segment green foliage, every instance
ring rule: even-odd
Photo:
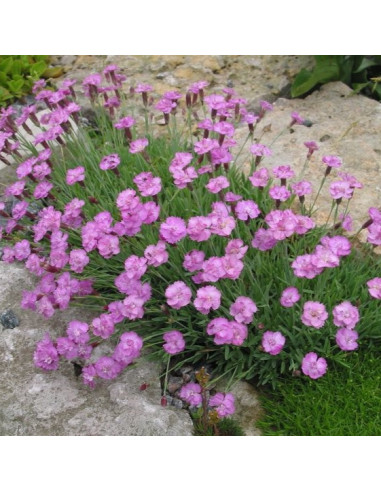
[[[0,55],[0,107],[8,105],[16,98],[20,98],[31,91],[34,82],[43,77],[56,77],[58,73],[56,69],[55,75],[50,72],[48,67],[49,59],[49,55]],[[63,74],[62,71],[58,74]]]
[[[368,351],[363,350],[358,353],[351,353],[348,362],[348,367],[333,365],[324,377],[319,382],[297,378],[286,378],[281,381],[276,391],[268,392],[262,399],[261,403],[264,410],[264,416],[256,425],[265,435],[290,436],[381,436],[381,414],[379,410],[381,405],[381,358],[379,350]]]
[[[353,88],[356,93],[362,91],[365,95],[381,100],[381,56],[349,55],[316,55],[315,60],[316,64],[312,71],[303,68],[297,75],[291,87],[291,93],[292,97],[299,97],[309,92],[317,86],[332,81],[341,81]]]
[[[205,431],[202,424],[198,421],[194,421],[194,428],[193,435],[198,436],[244,436],[246,435],[242,428],[238,422],[231,418],[224,418],[219,420],[216,426],[208,426],[207,430]]]

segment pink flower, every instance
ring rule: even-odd
[[[231,185],[230,184],[226,177],[222,176],[220,176],[216,178],[211,178],[206,186],[207,190],[214,194],[219,193],[222,189],[227,188]]]
[[[333,318],[333,323],[338,327],[346,328],[352,330],[358,322],[360,318],[358,309],[354,306],[348,301],[345,301],[340,304],[334,307],[333,312],[334,320]]]
[[[233,340],[233,327],[230,321],[225,318],[219,317],[209,322],[207,326],[207,331],[206,329],[208,335],[214,335],[214,340],[213,340],[216,345],[230,344]]]
[[[307,375],[312,379],[317,379],[324,375],[327,370],[327,363],[325,359],[321,357],[319,359],[317,354],[313,352],[308,352],[304,357],[302,361],[302,370],[303,374]]]
[[[212,286],[206,286],[198,289],[196,297],[194,304],[195,308],[200,312],[204,314],[209,314],[210,310],[215,310],[219,308],[221,301],[221,293],[216,287]]]
[[[167,287],[165,293],[166,299],[167,297],[167,302],[171,307],[175,309],[179,309],[187,305],[191,302],[192,293],[189,287],[185,283],[181,281],[177,281]]]
[[[338,181],[331,183],[331,184],[329,189],[331,197],[336,200],[345,199],[349,199],[352,197],[353,193],[353,189],[350,184],[346,181]]]
[[[144,304],[144,299],[136,295],[131,294],[123,300],[123,306],[123,312],[122,310],[124,316],[131,320],[139,319],[143,318],[144,314],[143,306]]]
[[[142,258],[135,255],[131,255],[125,260],[124,264],[125,270],[129,279],[135,280],[139,280],[143,276],[147,269],[147,262],[146,258]]]
[[[95,370],[98,377],[109,380],[110,379],[115,379],[119,374],[121,372],[122,366],[112,358],[104,356],[99,359],[94,365]]]
[[[229,241],[225,249],[225,255],[233,255],[237,257],[237,259],[242,259],[245,255],[248,249],[248,248],[241,239],[234,239],[230,241]]]
[[[251,244],[254,248],[258,249],[261,251],[265,251],[273,248],[277,244],[278,240],[274,238],[273,232],[271,230],[267,230],[263,228],[259,228],[256,232],[252,241]]]
[[[342,164],[342,162],[340,158],[336,156],[332,155],[326,155],[328,156],[323,156],[322,161],[324,163],[328,166],[326,167],[336,168],[340,167]]]
[[[222,278],[228,278],[234,280],[238,279],[244,267],[243,262],[233,255],[227,255],[221,258],[222,268],[224,272]]]
[[[214,407],[219,417],[223,418],[235,413],[234,396],[230,393],[217,393],[211,397],[209,401],[209,406]]]
[[[81,166],[78,167],[73,169],[70,169],[67,171],[66,182],[68,185],[72,185],[76,183],[76,182],[80,182],[84,181],[85,177],[85,168]]]
[[[81,322],[76,320],[72,320],[68,325],[67,332],[68,338],[77,344],[85,344],[89,341],[90,337],[88,331],[89,331],[89,327],[87,323]]]
[[[252,144],[250,148],[250,152],[255,156],[260,157],[266,156],[270,156],[273,154],[272,153],[271,149],[266,146],[262,144]]]
[[[254,313],[257,312],[258,309],[256,305],[249,297],[239,296],[234,303],[230,306],[230,314],[234,317],[237,322],[242,323],[248,324],[252,322]]]
[[[373,297],[381,300],[381,277],[375,277],[367,282],[368,290],[369,290],[369,294]]]
[[[160,237],[167,242],[171,244],[174,244],[178,242],[182,239],[187,235],[187,230],[185,222],[182,218],[176,217],[169,217],[160,225]]]
[[[70,252],[70,256],[69,263],[72,271],[73,271],[77,273],[82,273],[86,265],[89,263],[90,259],[86,253],[87,252],[82,249],[75,249]]]
[[[342,236],[335,236],[331,237],[325,236],[320,241],[323,245],[329,248],[331,252],[340,257],[349,255],[351,251],[351,243],[346,237]]]
[[[318,329],[322,328],[328,318],[328,314],[325,307],[322,303],[311,301],[307,301],[303,307],[303,313],[301,317],[302,322],[307,326],[310,326],[314,328]]]
[[[172,355],[178,354],[184,350],[185,346],[185,341],[182,334],[178,331],[174,330],[175,331],[166,332],[163,336],[164,341],[167,342],[163,346],[164,350],[168,353]]]
[[[120,250],[119,245],[119,241],[118,237],[113,235],[107,234],[103,234],[101,238],[98,240],[97,247],[100,255],[107,259],[108,259],[115,255],[119,254]]]
[[[291,118],[292,120],[290,126],[295,125],[293,124],[298,124],[302,125],[304,123],[304,119],[300,116],[298,112],[297,113],[296,111],[291,113]]]
[[[244,221],[251,219],[253,219],[259,216],[261,212],[258,206],[254,201],[250,200],[241,200],[236,204],[235,211],[237,218]]]
[[[246,339],[248,335],[248,330],[247,325],[236,321],[230,321],[230,325],[232,329],[232,337],[231,344],[237,346],[241,346],[244,342]]]
[[[295,174],[290,165],[282,165],[281,166],[277,166],[273,168],[273,172],[274,176],[280,179],[289,179],[295,176]]]
[[[250,182],[251,182],[254,187],[260,187],[262,188],[266,186],[268,182],[269,178],[269,173],[267,169],[268,168],[261,168],[253,173],[251,177],[249,177]]]
[[[151,245],[147,246],[144,252],[144,256],[147,260],[147,264],[152,266],[157,267],[167,262],[169,258],[168,252],[166,250],[166,244],[164,241],[160,241],[155,245]]]
[[[203,251],[193,250],[192,250],[184,256],[183,266],[186,270],[190,272],[194,272],[202,269],[205,258],[205,254]]]
[[[138,139],[134,141],[130,142],[130,148],[129,146],[130,153],[139,153],[143,151],[148,145],[148,139],[144,138],[140,139]]]
[[[109,154],[111,155],[104,156],[101,161],[100,164],[100,169],[105,170],[115,169],[120,163],[120,158],[118,154]]]
[[[180,393],[179,395],[181,399],[185,400],[189,405],[194,406],[198,406],[200,405],[202,401],[202,397],[201,393],[202,389],[200,385],[192,382],[185,385],[181,388]]]
[[[140,352],[143,346],[143,339],[134,332],[132,331],[130,332],[126,332],[121,335],[119,344],[116,346],[112,357],[115,360],[124,367],[125,367],[134,361],[138,357],[140,356]]]
[[[82,372],[83,383],[93,389],[95,387],[95,383],[94,380],[97,376],[97,372],[94,366],[92,365],[88,365],[90,366],[83,367]]]
[[[35,352],[33,357],[35,366],[47,371],[51,370],[55,370],[58,368],[59,358],[58,353],[48,333],[47,332],[43,339],[37,344]]]
[[[191,217],[188,222],[187,233],[190,238],[198,242],[207,241],[211,235],[211,229],[210,231],[211,223],[211,218],[202,216],[198,216],[196,217]]]
[[[310,182],[306,181],[301,181],[291,185],[294,194],[300,197],[307,195],[312,193],[312,186]]]
[[[176,108],[177,104],[173,101],[170,99],[165,97],[158,101],[158,102],[155,106],[155,108],[165,114],[169,114]]]
[[[100,317],[93,319],[91,323],[93,334],[100,337],[103,339],[107,339],[114,333],[115,329],[113,318],[111,314],[101,314]]]
[[[214,124],[213,129],[216,132],[222,135],[226,135],[231,137],[233,136],[235,131],[234,126],[232,124],[225,121],[221,121]]]
[[[19,261],[23,261],[27,259],[31,253],[31,250],[29,241],[25,239],[26,240],[22,240],[15,243],[13,250],[15,258]]]
[[[151,172],[143,172],[137,175],[136,175],[133,181],[137,186],[142,196],[154,196],[158,194],[161,190],[161,179],[158,177],[154,177]]]
[[[151,85],[147,84],[140,83],[136,86],[135,91],[137,93],[149,92],[153,91],[153,87]]]
[[[301,296],[297,288],[293,287],[289,287],[283,290],[281,297],[280,302],[283,307],[288,307],[286,308],[292,307],[295,303],[299,301]]]
[[[290,191],[285,187],[287,186],[274,186],[269,189],[269,194],[272,199],[281,201],[282,202],[287,200],[291,195]]]
[[[358,347],[357,338],[358,340],[358,333],[354,330],[345,327],[338,330],[336,334],[336,342],[340,349],[345,351],[349,351],[356,350]]]
[[[120,129],[129,128],[133,126],[136,122],[134,118],[130,116],[128,116],[121,118],[114,126],[115,128]]]
[[[286,341],[285,337],[279,332],[267,331],[263,333],[262,340],[262,344],[263,350],[271,355],[276,355],[280,353],[284,346]]]
[[[206,138],[204,138],[198,142],[195,143],[194,148],[195,152],[199,155],[203,155],[209,152],[213,149],[219,147],[218,141],[214,139]]]

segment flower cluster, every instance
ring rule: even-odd
[[[207,81],[193,82],[185,95],[169,90],[155,104],[151,86],[141,83],[125,94],[126,78],[114,64],[97,73],[84,78],[83,89],[92,104],[103,112],[97,146],[85,149],[76,129],[80,121],[74,81],[67,80],[56,90],[47,90],[42,82],[34,85],[35,99],[49,109],[40,116],[34,104],[24,108],[17,119],[11,107],[0,112],[0,159],[6,164],[15,159],[17,181],[4,189],[5,200],[0,202],[0,234],[3,262],[21,262],[39,279],[33,291],[23,291],[22,306],[49,318],[79,297],[89,297],[100,312],[88,324],[75,319],[68,325],[65,335],[54,340],[47,333],[34,354],[35,365],[44,370],[57,370],[60,357],[81,363],[84,383],[93,388],[97,379],[113,379],[140,355],[145,337],[166,357],[187,351],[195,361],[203,348],[220,369],[236,370],[247,377],[258,375],[264,382],[287,366],[315,379],[325,374],[328,364],[324,357],[340,358],[343,352],[355,350],[367,329],[361,325],[364,301],[376,303],[381,299],[381,278],[358,277],[357,292],[339,291],[338,272],[354,261],[353,243],[346,233],[353,228],[348,206],[356,189],[363,187],[355,177],[338,170],[343,165],[339,155],[322,155],[322,181],[318,194],[328,178],[335,220],[320,228],[311,217],[316,200],[309,202],[313,185],[288,164],[271,165],[272,150],[253,135],[273,105],[261,100],[259,114],[248,112],[247,102],[228,87],[220,94],[205,94]],[[157,138],[126,111],[126,99],[141,98],[146,125],[158,120],[168,126],[170,142]],[[381,246],[381,210],[372,206],[362,229],[366,229],[369,247]],[[231,414],[235,404],[229,394],[216,393],[208,402],[220,417]],[[182,398],[194,407],[200,404],[199,384],[190,383],[182,388]],[[93,347],[105,340],[118,341],[112,354],[94,360]],[[243,175],[234,164],[246,147],[246,159],[251,165],[250,176]],[[21,128],[32,137],[35,152],[23,155],[28,149],[20,135]],[[307,141],[307,162],[320,151],[316,142]],[[286,130],[303,124],[305,118],[294,112]],[[236,131],[239,126],[249,133],[241,149]],[[37,136],[30,130],[29,121],[39,128]],[[320,353],[326,342],[335,347]],[[178,131],[184,115],[184,126]]]

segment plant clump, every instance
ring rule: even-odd
[[[112,64],[101,73],[88,76],[82,86],[93,107],[97,127],[82,126],[73,80],[65,80],[57,91],[46,90],[40,81],[33,86],[36,99],[45,103],[49,111],[41,116],[33,105],[25,108],[18,119],[10,107],[0,112],[0,160],[16,168],[17,181],[5,189],[5,201],[0,202],[2,262],[25,262],[25,267],[39,279],[35,289],[23,292],[22,308],[34,310],[47,319],[77,301],[95,312],[92,321],[72,320],[56,340],[48,333],[37,345],[33,361],[42,370],[56,370],[63,359],[81,366],[83,382],[92,388],[102,379],[113,379],[144,355],[166,361],[175,354],[177,366],[202,362],[212,365],[218,374],[230,376],[230,380],[255,378],[261,384],[276,384],[279,375],[300,372],[312,379],[323,377],[332,361],[344,364],[354,350],[379,338],[381,278],[374,275],[380,262],[371,254],[372,248],[381,244],[381,210],[371,207],[368,221],[361,227],[368,232],[365,254],[356,248],[349,207],[353,194],[362,186],[355,177],[341,171],[342,162],[339,156],[321,156],[322,182],[312,199],[313,185],[301,175],[297,176],[291,165],[271,166],[272,149],[261,143],[263,121],[273,105],[263,100],[258,115],[247,110],[245,101],[229,87],[218,93],[207,94],[205,80],[192,84],[185,95],[176,91],[166,92],[157,103],[151,95],[152,87],[142,83],[125,92],[126,77]],[[314,219],[315,203],[328,179],[332,206],[326,225],[318,226]],[[92,349],[105,341],[114,343],[108,354],[96,360]],[[306,142],[305,168],[318,149],[316,142]],[[304,118],[294,112],[285,131],[304,123]],[[247,128],[247,138],[239,144],[235,138],[237,128]],[[247,173],[237,164],[241,154],[251,167]],[[228,404],[226,395],[213,402],[217,409]],[[29,120],[39,127],[37,135],[30,130]],[[29,134],[29,140],[22,135],[21,128]]]

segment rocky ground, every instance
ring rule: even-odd
[[[304,56],[83,56],[54,56],[53,63],[65,66],[66,76],[81,81],[89,73],[101,70],[106,64],[117,63],[128,77],[127,86],[142,82],[152,84],[157,94],[176,89],[184,90],[194,81],[202,79],[210,81],[213,91],[228,85],[249,101],[249,107],[255,109],[262,98],[274,102],[274,110],[266,118],[269,131],[264,134],[262,142],[271,145],[274,154],[268,162],[273,165],[292,164],[298,173],[302,169],[306,150],[302,142],[315,140],[320,147],[306,170],[306,178],[311,179],[316,189],[324,171],[321,162],[321,155],[336,154],[342,158],[345,171],[356,176],[364,184],[364,189],[356,191],[351,208],[356,228],[366,219],[368,207],[381,205],[381,104],[359,95],[353,95],[350,89],[340,82],[330,83],[303,99],[288,100],[291,81],[300,68],[312,66],[312,58]],[[31,312],[20,311],[19,303],[22,290],[31,285],[32,279],[20,266],[0,263],[0,314],[10,309],[17,315],[21,324],[12,329],[0,328],[0,435],[190,435],[192,431],[191,420],[186,410],[160,406],[161,389],[158,376],[163,368],[151,363],[143,363],[124,373],[117,381],[105,382],[94,391],[87,389],[75,377],[70,363],[57,373],[43,374],[35,370],[32,359],[35,343],[48,330],[55,333],[63,327],[68,319],[73,319],[76,311],[70,310],[48,322]],[[246,383],[240,383],[232,389],[237,401],[237,416],[248,435],[259,435],[254,423],[260,412],[258,396],[252,387]],[[298,125],[285,132],[292,111],[297,111],[311,122],[310,126]],[[331,207],[327,198],[328,182],[319,205],[318,217],[323,221]],[[12,178],[13,170],[3,169],[0,173],[0,181],[3,185]],[[150,384],[145,391],[139,390],[143,383]],[[240,139],[245,139],[246,130],[242,129]],[[246,155],[241,155],[241,164],[245,165]]]

